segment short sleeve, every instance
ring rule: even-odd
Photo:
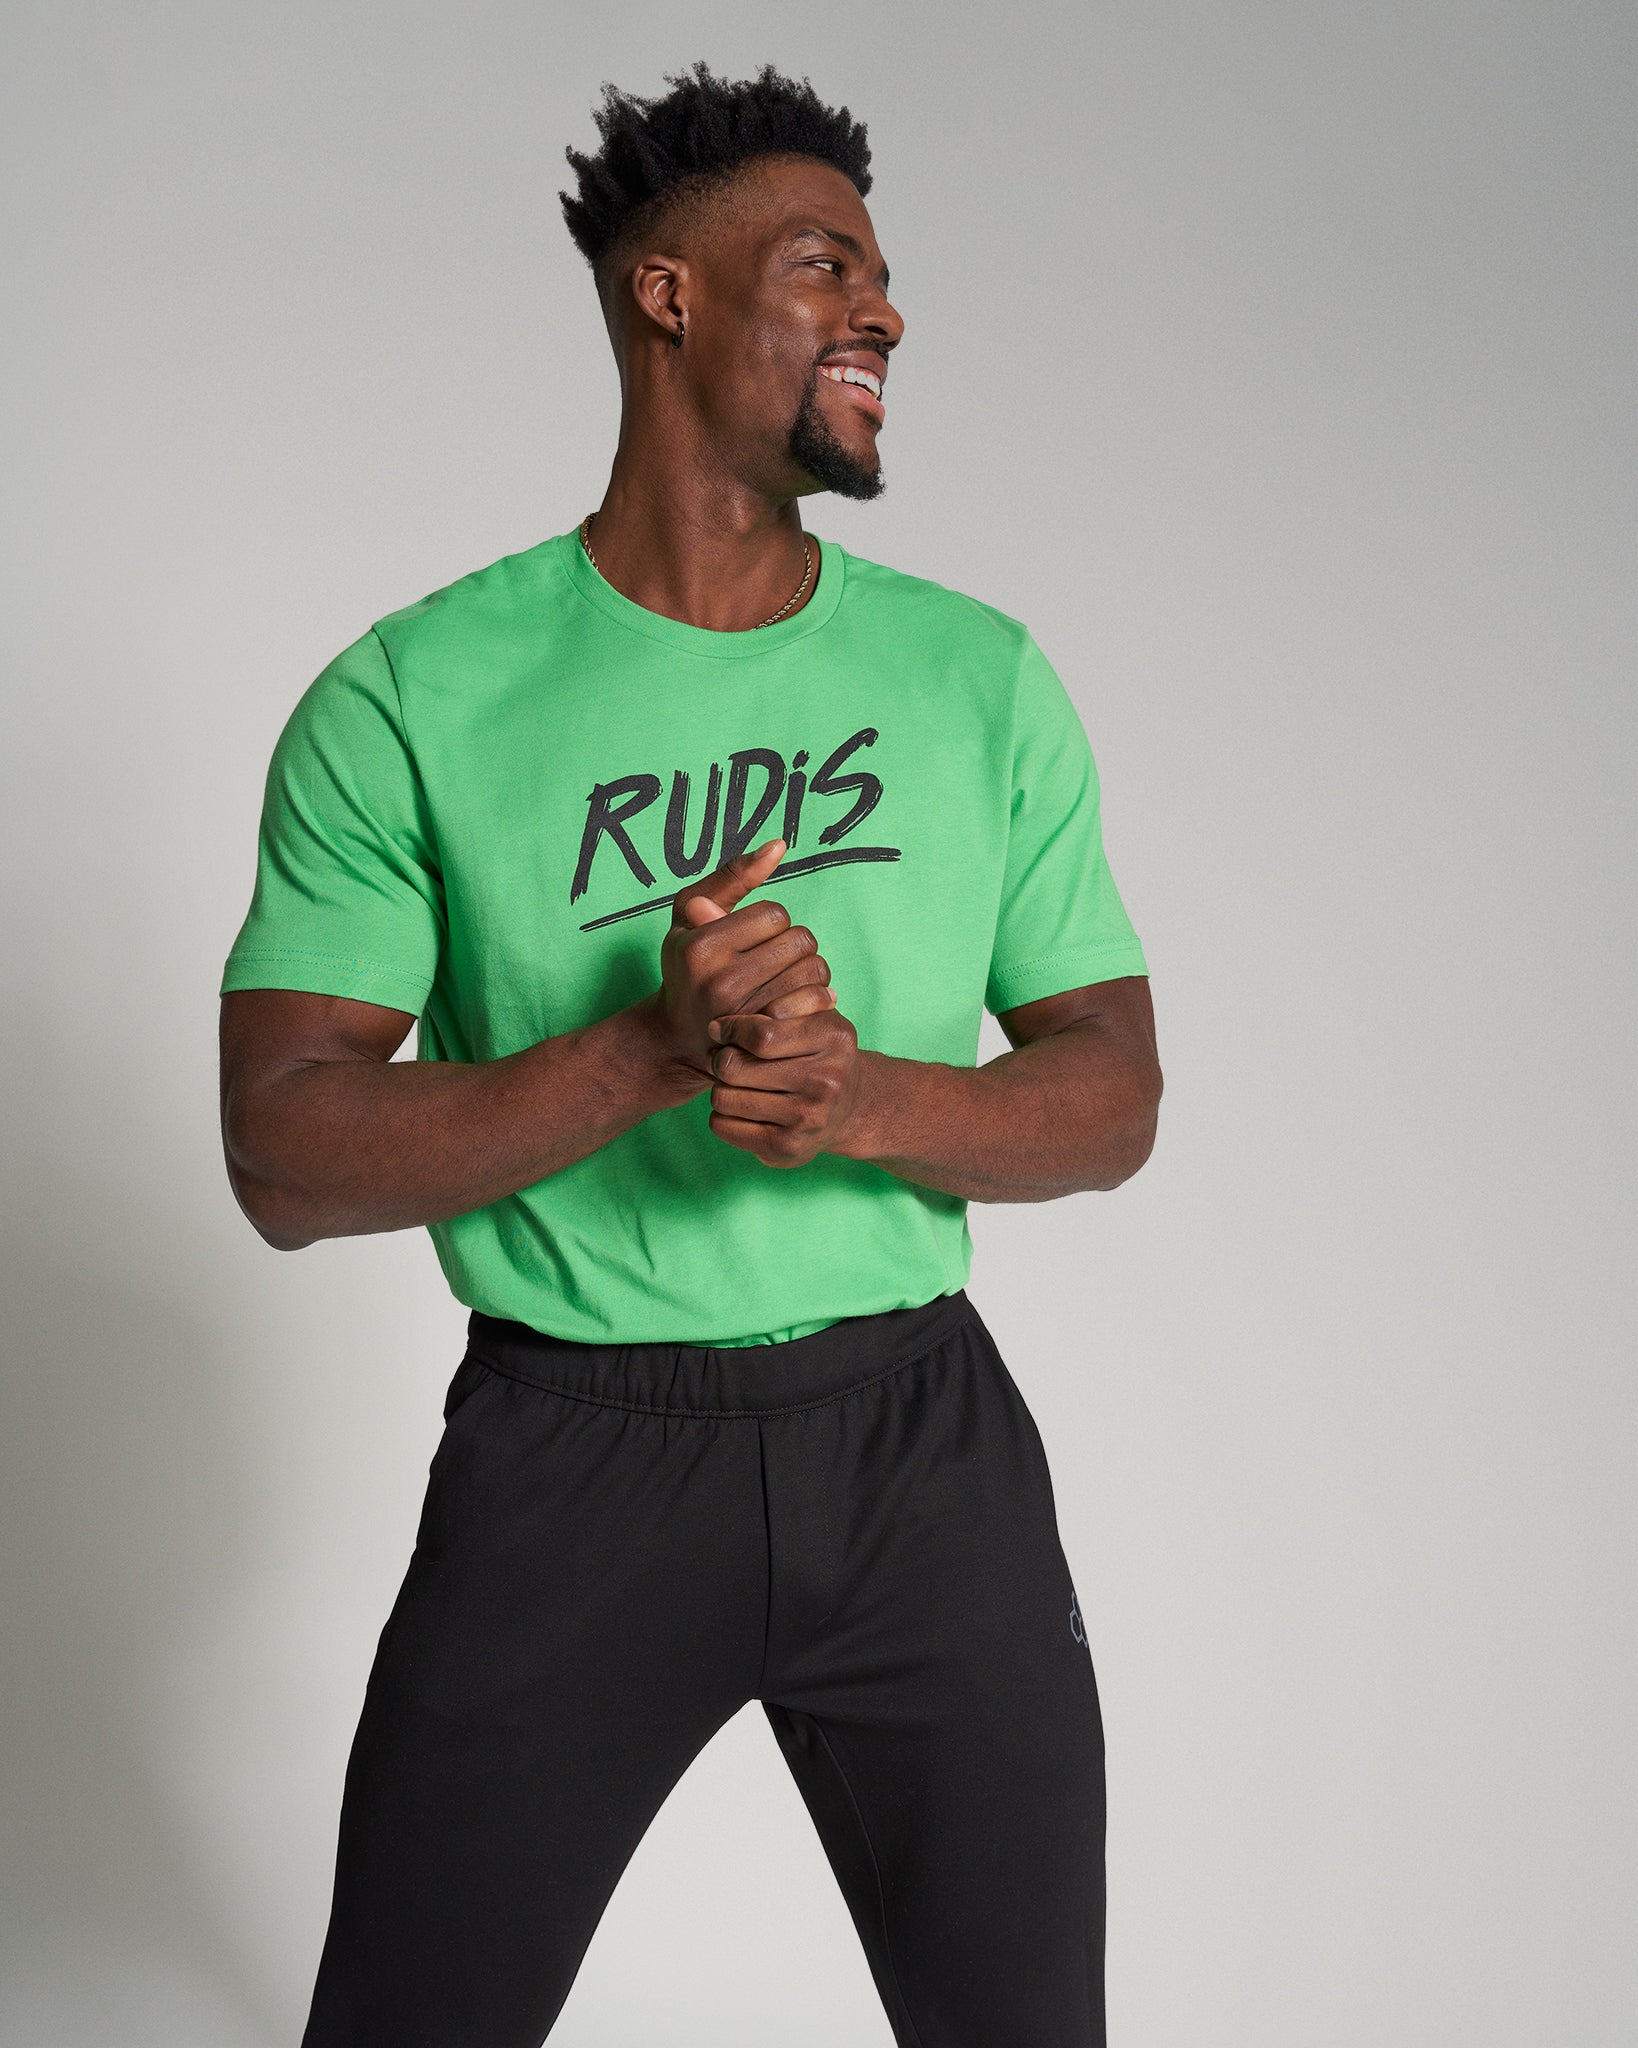
[[[992,1015],[1078,986],[1148,972],[1143,952],[1114,884],[1103,850],[1099,779],[1086,731],[1062,681],[1031,638],[1025,640],[1018,679],[1013,734],[1012,785],[1008,848],[985,1000]]]
[[[347,997],[421,1014],[436,971],[445,927],[443,892],[423,790],[404,730],[395,682],[385,650],[373,630],[338,655],[307,688],[277,741],[266,781],[253,901],[226,963],[220,992],[272,987]]]

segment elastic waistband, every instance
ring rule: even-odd
[[[784,1342],[725,1348],[666,1343],[598,1344],[556,1338],[526,1325],[473,1311],[470,1317],[468,1355],[504,1376],[581,1399],[643,1411],[721,1417],[766,1415],[819,1405],[900,1370],[931,1351],[977,1313],[963,1288],[915,1306],[844,1318],[816,1332]]]

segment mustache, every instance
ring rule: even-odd
[[[826,363],[841,357],[862,352],[880,355],[885,363],[890,361],[892,350],[896,344],[880,339],[873,339],[827,344],[810,365],[810,379]]]

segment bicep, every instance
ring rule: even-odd
[[[409,1012],[351,999],[279,988],[248,988],[227,992],[221,1003],[221,1134],[229,1181],[241,1207],[267,1242],[282,1250],[299,1249],[323,1233],[309,1226],[298,1196],[315,1142],[322,1151],[328,1143],[322,1132],[305,1127],[302,1092],[283,1085],[305,1071],[363,1061],[373,1065],[390,1060],[415,1020]]]
[[[996,1018],[1014,1049],[1072,1027],[1086,1026],[1147,1053],[1149,1059],[1156,1059],[1154,1014],[1149,979],[1144,975],[1126,975],[1051,994],[1000,1012]]]
[[[443,882],[431,820],[384,651],[372,632],[334,659],[303,695],[281,733],[270,764],[263,798],[253,899],[224,968],[221,993],[307,992],[401,1015],[422,1010],[436,976],[445,934]]]
[[[300,1066],[317,1061],[355,1059],[386,1061],[401,1047],[416,1019],[412,1013],[360,1000],[285,989],[234,989],[220,999],[220,1056],[222,1113],[226,1132],[235,1103]]]
[[[1024,1012],[1076,984],[1071,992],[1146,975],[1147,962],[1113,881],[1103,846],[1100,782],[1084,725],[1061,680],[1032,641],[1027,641],[1019,669],[1006,848],[984,1002],[996,1017]]]

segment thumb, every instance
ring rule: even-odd
[[[786,851],[786,841],[775,838],[752,851],[739,853],[674,898],[674,925],[697,926],[729,912],[749,891],[766,881]],[[704,915],[694,914],[696,904],[704,910]]]

